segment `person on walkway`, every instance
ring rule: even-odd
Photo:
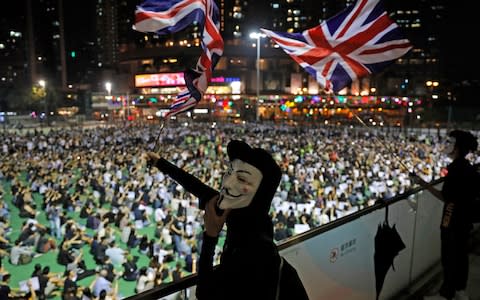
[[[470,132],[459,130],[452,130],[443,151],[454,160],[447,167],[448,172],[441,190],[437,189],[414,174],[414,180],[429,191],[444,204],[440,225],[441,235],[441,259],[443,270],[443,282],[438,295],[427,296],[423,299],[434,300],[442,300],[446,299],[465,300],[469,299],[465,292],[467,285],[469,269],[469,261],[468,246],[469,234],[472,228],[472,224],[470,216],[470,208],[478,191],[480,181],[478,174],[472,165],[466,158],[468,153],[476,151],[478,144],[477,140]]]

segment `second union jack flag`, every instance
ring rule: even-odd
[[[317,26],[299,33],[288,33],[276,32],[264,29],[261,30],[272,39],[311,75],[315,78],[320,85],[327,91],[337,92],[348,85],[354,80],[379,71],[405,54],[412,48],[411,44],[402,34],[397,24],[389,18],[380,0],[358,0],[355,5],[350,6],[336,15]]]

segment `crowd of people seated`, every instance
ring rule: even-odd
[[[3,132],[0,153],[0,276],[9,279],[16,266],[30,265],[35,274],[25,274],[25,278],[38,277],[40,285],[35,292],[40,299],[56,294],[64,299],[75,299],[83,294],[90,299],[114,299],[119,296],[119,281],[136,282],[130,295],[175,280],[195,271],[202,230],[202,213],[195,198],[155,168],[147,166],[144,154],[154,148],[159,130],[158,126],[140,126],[55,129],[49,131]],[[440,177],[449,159],[438,150],[444,138],[435,131],[419,133],[394,130],[345,127],[295,127],[267,124],[209,124],[205,123],[175,124],[167,125],[159,139],[162,157],[189,171],[209,185],[219,189],[224,171],[225,147],[230,139],[241,139],[252,145],[269,150],[282,168],[283,176],[271,207],[275,230],[275,240],[279,242],[294,235],[329,222],[373,204],[377,199],[385,199],[405,192],[412,186],[407,173],[414,171],[427,181]],[[63,274],[52,274],[47,267],[37,266],[35,258],[50,251],[56,252],[56,262],[66,268]],[[138,257],[131,254],[131,249],[138,249],[139,254],[148,258],[148,265],[138,265]],[[93,278],[90,286],[79,286],[76,281],[89,277]],[[12,228],[12,218],[21,218],[21,228]],[[138,233],[145,227],[153,228],[151,235]],[[96,265],[86,265],[85,255],[91,256]],[[48,222],[42,224],[36,219],[42,213]],[[7,257],[11,265],[10,269],[1,264]],[[473,162],[478,163],[480,158],[472,155]]]

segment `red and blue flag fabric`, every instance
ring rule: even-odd
[[[380,0],[358,0],[355,4],[348,7],[344,10],[315,27],[306,30],[300,33],[292,33],[276,32],[264,29],[261,30],[266,34],[311,75],[315,78],[320,85],[328,92],[338,92],[356,79],[378,72],[408,52],[412,47],[410,41],[403,36],[399,27],[387,14]]]
[[[215,66],[223,53],[224,43],[219,30],[219,24],[220,16],[218,8],[213,0],[148,0],[137,6],[135,13],[135,22],[134,29],[141,32],[154,32],[160,35],[179,32],[195,22],[201,29],[203,27],[201,45],[203,51],[195,67],[187,70],[184,74],[186,85],[186,89],[180,92],[170,108],[170,110],[164,117],[172,116],[185,111],[191,110],[201,99],[208,87]]]

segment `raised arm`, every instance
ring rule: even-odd
[[[436,188],[432,185],[424,180],[420,177],[414,173],[411,173],[410,176],[414,182],[425,188],[433,195],[438,199],[443,202],[445,202],[444,198],[441,191]]]
[[[217,195],[219,192],[205,184],[197,178],[189,173],[178,167],[166,160],[162,158],[157,154],[152,152],[147,152],[147,158],[150,164],[157,167],[162,172],[170,177],[183,187],[187,191],[199,198],[199,205],[201,209],[205,209],[205,203],[212,198]]]

